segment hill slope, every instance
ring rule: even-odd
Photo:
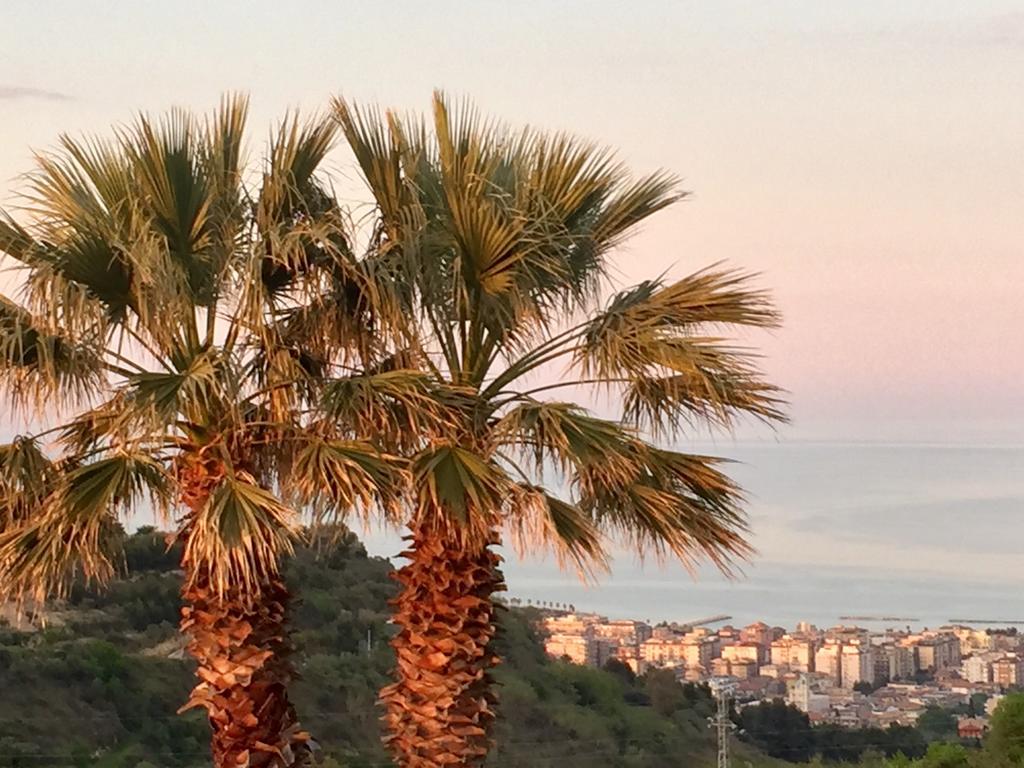
[[[166,553],[162,535],[145,529],[125,540],[129,576],[100,593],[79,588],[42,631],[26,632],[0,628],[0,766],[100,766],[104,768],[148,766],[179,768],[208,764],[206,727],[199,713],[175,714],[193,680],[176,632],[179,575],[174,571],[176,552]],[[713,707],[705,689],[678,686],[669,676],[651,675],[646,680],[549,661],[534,637],[528,612],[510,611],[501,616],[500,650],[509,662],[497,672],[501,685],[501,718],[490,764],[496,768],[654,768],[714,766],[714,751],[706,720]],[[369,557],[350,533],[334,546],[300,550],[288,566],[288,579],[302,599],[294,613],[297,664],[302,675],[294,696],[301,718],[322,747],[325,767],[381,768],[390,764],[380,746],[375,692],[385,682],[394,658],[388,645],[387,601],[394,592],[388,561]],[[777,764],[755,752],[741,752],[740,765],[758,768]]]

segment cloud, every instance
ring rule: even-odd
[[[33,87],[0,85],[0,100],[39,99],[53,101],[67,101],[72,98],[68,95],[61,92]]]

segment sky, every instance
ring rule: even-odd
[[[0,201],[11,204],[34,150],[53,146],[59,133],[103,132],[141,110],[160,111],[174,104],[209,110],[226,90],[250,93],[255,142],[287,108],[321,109],[334,94],[396,107],[425,109],[433,87],[473,99],[483,111],[512,122],[570,131],[614,147],[638,173],[665,167],[681,176],[692,197],[654,218],[624,249],[617,262],[623,284],[659,274],[682,274],[719,261],[759,273],[785,316],[782,330],[743,340],[762,349],[767,374],[790,392],[792,424],[779,430],[749,429],[739,437],[769,445],[805,441],[947,445],[1024,445],[1024,239],[1021,232],[1024,208],[1024,3],[997,1],[730,2],[559,0],[509,2],[192,2],[79,3],[6,0],[0,41]],[[769,525],[761,540],[782,553],[794,543]],[[749,480],[771,497],[769,475],[782,469],[769,462]],[[847,549],[813,549],[825,561],[871,547],[846,540]],[[332,163],[343,184],[355,181],[350,162],[339,153]],[[917,474],[914,488],[936,486],[941,468]],[[1024,502],[1018,488],[1005,503],[1018,511]]]
[[[660,273],[680,274],[720,260],[762,273],[785,315],[784,330],[749,342],[764,348],[768,372],[792,393],[792,438],[841,439],[1019,440],[1024,422],[1024,338],[1021,305],[1024,102],[1024,6],[1019,2],[684,2],[680,1],[410,2],[176,2],[92,3],[7,1],[0,35],[0,200],[9,204],[34,150],[53,146],[59,133],[102,132],[142,110],[158,111],[175,104],[208,110],[228,89],[251,93],[256,140],[287,108],[320,109],[334,93],[404,108],[426,108],[433,87],[473,98],[482,109],[509,121],[567,130],[615,147],[638,173],[664,167],[680,175],[693,197],[652,220],[626,247],[620,262],[623,283]],[[337,157],[336,173],[353,176],[347,158]]]

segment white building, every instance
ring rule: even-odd
[[[871,646],[858,644],[842,645],[841,658],[841,676],[840,683],[844,688],[851,689],[860,683],[873,683],[875,679],[875,671]]]

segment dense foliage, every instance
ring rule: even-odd
[[[849,729],[833,725],[823,725],[812,727],[807,715],[795,707],[778,700],[745,707],[737,718],[744,739],[757,746],[768,754],[792,762],[806,762],[817,755],[830,762],[850,762],[860,760],[863,755],[877,752],[889,757],[900,754],[911,757],[919,757],[925,754],[927,743],[925,734],[918,728],[895,726],[884,729],[879,728]]]
[[[209,761],[207,726],[198,714],[174,714],[190,684],[191,668],[175,629],[180,573],[175,571],[178,555],[167,551],[164,535],[145,528],[124,542],[129,574],[101,593],[77,587],[42,632],[0,631],[0,767],[89,766],[112,768],[201,766]],[[713,708],[706,688],[677,685],[670,674],[653,674],[639,680],[620,665],[604,671],[548,661],[535,638],[528,610],[501,611],[499,645],[508,663],[499,670],[501,713],[497,728],[497,747],[487,763],[498,768],[546,767],[649,768],[714,765],[713,738],[706,721]],[[301,680],[295,686],[298,711],[321,746],[326,768],[375,768],[390,765],[380,745],[376,697],[392,666],[387,601],[396,591],[388,561],[368,556],[355,538],[348,533],[336,541],[324,539],[298,551],[287,567],[287,578],[303,598],[293,614]],[[741,746],[744,763],[760,768],[782,764]]]

